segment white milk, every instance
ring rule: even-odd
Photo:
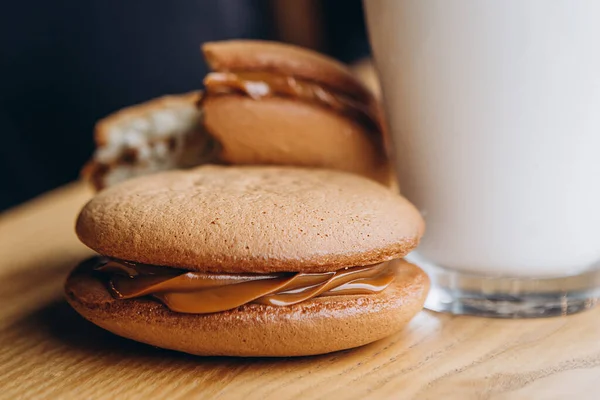
[[[373,50],[380,75],[386,108],[396,148],[397,165],[403,193],[421,209],[427,221],[427,233],[418,251],[424,258],[446,268],[492,275],[539,277],[572,275],[581,272],[600,260],[600,0],[364,0]]]

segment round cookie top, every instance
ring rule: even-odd
[[[239,167],[203,166],[192,170],[166,172],[130,180],[101,192],[82,209],[76,224],[76,232],[83,243],[103,255],[136,262],[210,272],[253,272],[260,273],[286,271],[320,272],[337,270],[344,267],[368,265],[404,256],[416,246],[424,230],[423,219],[411,203],[383,186],[366,178],[337,171],[283,167]]]

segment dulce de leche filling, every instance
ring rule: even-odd
[[[254,303],[275,306],[288,306],[308,300],[315,297],[343,295],[374,294],[383,291],[394,279],[394,270],[392,263],[386,262],[370,266],[345,268],[337,271],[320,273],[227,274],[209,273],[187,271],[110,259],[103,259],[95,270],[108,275],[108,286],[111,293],[116,299],[129,299],[150,296],[157,298],[173,311],[183,313],[202,314],[226,311],[248,303]]]
[[[290,76],[261,72],[212,72],[206,76],[204,82],[207,95],[216,95],[236,93],[240,93],[256,100],[267,97],[279,96],[295,98],[306,102],[318,104],[354,118],[371,128],[378,130],[379,125],[376,113],[369,104],[365,104],[348,96],[332,92],[318,84],[306,81]]]

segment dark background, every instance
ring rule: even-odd
[[[80,168],[93,152],[92,132],[95,121],[122,107],[165,94],[184,92],[200,88],[203,76],[207,71],[199,51],[200,44],[205,41],[233,38],[256,38],[282,40],[316,48],[348,63],[367,55],[368,49],[360,0],[67,0],[25,0],[3,2],[0,19],[0,210],[15,205],[36,195],[77,178]],[[301,19],[298,7],[306,11]]]

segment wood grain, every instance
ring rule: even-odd
[[[283,399],[342,398],[445,399],[598,399],[596,386],[600,376],[600,309],[568,317],[539,320],[499,320],[459,317],[421,312],[405,330],[387,339],[358,349],[320,356],[291,359],[200,358],[154,348],[116,337],[86,322],[70,309],[62,299],[62,283],[67,272],[76,262],[91,254],[77,240],[72,232],[75,214],[91,194],[82,184],[72,184],[0,216],[0,395],[1,399],[87,399],[206,398]]]

